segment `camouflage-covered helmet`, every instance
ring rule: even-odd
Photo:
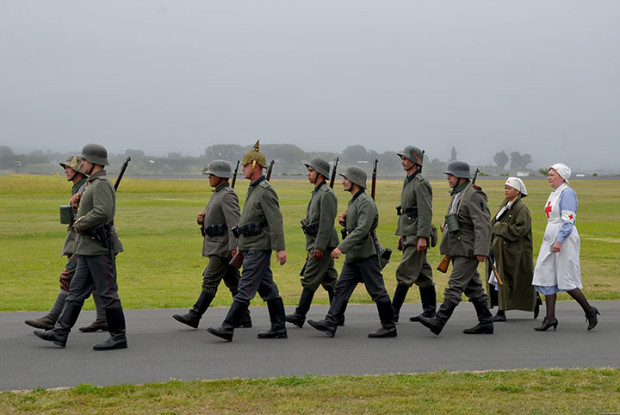
[[[423,165],[424,151],[414,146],[406,146],[401,152],[396,154],[400,157],[405,157],[411,161],[421,166]]]
[[[83,147],[81,157],[92,164],[96,164],[104,166],[109,165],[107,157],[107,150],[103,146],[96,144],[88,144]]]
[[[212,175],[216,176],[220,178],[232,178],[232,168],[231,164],[227,161],[223,160],[212,160],[206,167],[208,168],[202,174],[208,175]]]
[[[66,163],[59,163],[63,168],[67,168],[68,167],[78,173],[83,174],[80,169],[81,165],[82,159],[80,156],[76,155],[70,155],[65,162]]]
[[[341,173],[340,176],[344,177],[353,183],[365,189],[367,188],[366,183],[367,176],[366,172],[362,169],[356,166],[352,166],[347,168],[344,174]]]
[[[267,167],[266,158],[264,154],[260,153],[259,148],[259,139],[255,144],[253,149],[249,151],[244,155],[241,165],[244,166],[253,161],[254,161],[258,164],[263,168]]]
[[[305,163],[306,168],[311,167],[318,173],[320,174],[327,179],[329,176],[330,171],[330,167],[329,163],[325,160],[320,158],[313,158],[309,163]]]
[[[468,163],[460,161],[454,161],[449,163],[446,171],[444,171],[444,174],[452,175],[456,177],[461,178],[471,179],[470,167]]]

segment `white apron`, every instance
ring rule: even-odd
[[[562,244],[560,252],[556,253],[552,252],[552,245],[556,242],[558,234],[564,220],[575,222],[576,213],[567,211],[561,212],[559,206],[560,195],[568,186],[563,184],[551,193],[545,205],[545,212],[549,218],[535,267],[532,284],[536,286],[552,286],[557,285],[560,291],[569,291],[576,288],[582,289],[579,253],[580,251],[580,239],[576,226],[574,226],[571,233]]]

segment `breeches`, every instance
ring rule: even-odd
[[[338,274],[334,266],[334,260],[330,255],[332,251],[331,249],[326,250],[321,260],[316,259],[314,256],[314,249],[310,251],[305,270],[301,280],[302,287],[307,288],[315,292],[320,284],[327,289],[335,287],[338,278]]]
[[[240,276],[239,270],[233,266],[229,265],[229,260],[212,254],[209,258],[209,262],[203,273],[203,277],[202,290],[211,295],[215,296],[217,292],[219,284],[223,280],[225,284],[234,296],[237,293]]]
[[[476,257],[469,257],[457,256],[452,258],[453,262],[453,269],[448,282],[448,286],[445,290],[444,295],[445,299],[455,304],[460,304],[463,292],[473,302],[479,301],[487,303],[487,296],[484,291],[477,268],[479,263]]]
[[[398,283],[411,287],[414,283],[420,287],[425,288],[433,286],[432,269],[427,260],[427,252],[417,252],[417,244],[418,238],[413,236],[403,236],[402,240],[403,246],[403,256],[396,270],[396,279]]]

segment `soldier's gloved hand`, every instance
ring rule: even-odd
[[[204,224],[205,212],[202,212],[197,215],[197,222],[199,225],[203,225]]]
[[[324,252],[321,250],[315,248],[314,251],[314,255],[315,259],[320,260],[323,258]]]

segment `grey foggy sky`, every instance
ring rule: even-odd
[[[102,143],[113,153],[138,148],[153,156],[177,151],[188,155],[201,155],[209,145],[229,142],[248,146],[258,138],[265,143],[293,143],[308,151],[340,151],[349,145],[360,144],[379,153],[413,144],[425,149],[430,158],[449,159],[451,146],[456,146],[459,158],[476,164],[493,164],[493,155],[501,150],[532,154],[534,169],[561,160],[576,170],[617,169],[620,131],[620,1],[584,1],[474,1],[356,0],[168,1],[0,0],[0,144],[19,152],[32,150],[77,151],[88,142]]]

